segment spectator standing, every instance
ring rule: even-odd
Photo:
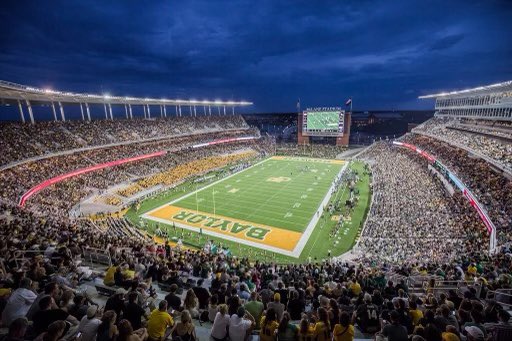
[[[333,337],[333,341],[353,341],[354,337],[354,326],[350,322],[350,315],[346,312],[341,312],[339,319],[339,323],[334,326]]]
[[[273,308],[269,308],[266,312],[265,316],[262,317],[260,324],[260,341],[271,341],[275,340],[275,332],[279,325],[276,312]]]
[[[367,293],[364,296],[364,303],[358,306],[356,311],[354,313],[353,321],[356,322],[363,333],[373,333],[378,332],[379,328],[378,307],[372,303],[372,296]]]
[[[267,308],[269,309],[273,309],[276,313],[276,317],[279,322],[282,317],[282,315],[285,309],[285,305],[280,302],[281,297],[279,293],[276,292],[274,295],[274,299],[272,302],[268,303]]]
[[[408,341],[408,335],[406,327],[400,324],[400,317],[398,312],[392,311],[390,315],[391,324],[387,324],[383,327],[381,332],[382,336],[387,337],[389,341]]]
[[[291,323],[290,322],[291,318],[289,313],[288,312],[284,312],[281,320],[278,327],[277,332],[277,336],[278,340],[283,341],[293,341],[297,339],[298,331],[298,330],[297,326]]]
[[[330,340],[330,324],[328,315],[327,310],[321,307],[317,309],[318,319],[319,320],[315,323],[314,330],[314,334],[316,338],[317,341],[326,341]]]
[[[249,337],[250,331],[256,326],[254,317],[241,306],[238,309],[237,313],[232,315],[230,318],[229,327],[229,336],[230,340],[245,340]]]
[[[244,307],[247,312],[251,314],[254,318],[256,322],[256,324],[255,328],[259,330],[261,317],[262,315],[264,310],[264,306],[262,302],[258,300],[258,296],[257,292],[253,291],[252,293],[251,291],[250,301],[246,303]]]
[[[292,291],[291,296],[292,294],[292,298],[288,303],[287,311],[289,312],[292,320],[300,320],[302,312],[305,310],[305,304],[304,300],[300,299],[298,291]]]

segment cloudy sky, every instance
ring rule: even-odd
[[[354,109],[405,109],[432,108],[432,102],[416,100],[418,95],[450,89],[458,89],[512,79],[512,1],[508,0],[414,0],[357,0],[319,1],[305,0],[148,1],[62,0],[43,1],[5,0],[0,5],[0,79],[36,86],[58,89],[119,95],[207,99],[241,99],[254,101],[253,112],[270,112],[293,111],[298,97],[303,106],[339,106],[347,97],[353,97]]]

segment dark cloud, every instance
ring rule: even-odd
[[[55,0],[42,5],[36,1],[2,1],[0,15],[0,78],[26,84],[78,91],[103,92],[125,95],[208,98],[249,99],[255,101],[254,111],[292,111],[298,96],[304,105],[335,105],[352,95],[356,109],[431,107],[431,103],[419,101],[415,97],[426,92],[465,87],[512,79],[512,48],[509,41],[512,30],[512,4],[508,1],[478,1],[474,0],[388,1],[355,0],[351,1],[265,0],[258,1],[246,0],[220,1],[204,0],[182,1],[83,1]]]
[[[448,49],[454,46],[458,43],[463,39],[464,39],[464,34],[455,34],[444,37],[434,42],[431,47],[431,50],[443,50]]]

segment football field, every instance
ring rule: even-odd
[[[298,257],[302,251],[315,227],[329,199],[333,182],[340,174],[345,165],[344,161],[275,156],[214,183],[193,191],[145,213],[142,218],[156,222],[180,227],[189,230],[289,256]]]

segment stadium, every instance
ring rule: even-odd
[[[251,109],[260,105],[251,98],[235,100],[233,95],[220,100],[216,93],[203,100],[153,93],[137,80],[138,90],[125,93],[123,84],[105,94],[99,82],[89,91],[47,87],[2,80],[0,86],[0,123],[0,259],[0,334],[5,340],[86,341],[245,340],[367,340],[412,341],[512,340],[512,80],[462,89],[447,84],[440,93],[427,86],[413,100],[430,105],[426,119],[399,115],[403,129],[377,131],[399,123],[372,113],[353,110],[351,93],[333,104],[310,100],[312,105],[301,109],[301,99],[291,113],[264,114]]]

